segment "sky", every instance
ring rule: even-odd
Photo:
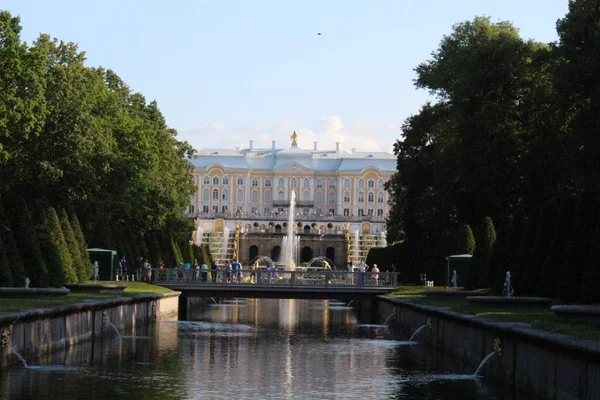
[[[278,148],[290,147],[290,134],[296,130],[300,147],[311,148],[316,140],[320,149],[333,149],[338,141],[342,150],[392,151],[393,143],[400,138],[400,125],[429,99],[428,92],[414,88],[415,66],[429,59],[445,35],[450,34],[454,24],[485,14],[494,21],[509,20],[519,29],[523,38],[546,42],[556,41],[556,21],[568,11],[568,0],[374,0],[309,0],[297,1],[267,0],[173,0],[169,1],[143,0],[0,0],[0,8],[21,17],[22,39],[30,44],[43,32],[64,41],[77,43],[87,56],[87,66],[111,68],[135,91],[143,94],[148,101],[156,100],[170,127],[177,129],[179,138],[187,141],[197,149],[247,147],[249,139],[254,141],[254,147],[270,147],[274,139]]]

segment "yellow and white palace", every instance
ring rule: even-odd
[[[285,149],[277,148],[274,140],[271,148],[254,148],[252,140],[246,149],[202,149],[191,160],[194,166],[193,177],[197,189],[191,200],[188,212],[190,217],[194,217],[204,232],[220,231],[224,228],[233,231],[238,220],[245,232],[270,230],[277,231],[286,230],[292,190],[296,192],[295,220],[302,223],[301,229],[305,231],[336,232],[340,234],[345,231],[376,235],[385,232],[385,220],[389,213],[388,194],[384,185],[396,170],[396,156],[387,152],[343,151],[338,142],[335,149],[319,149],[316,141],[312,149],[301,149],[297,143],[297,136],[295,132],[291,135],[291,145]]]

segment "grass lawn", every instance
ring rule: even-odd
[[[149,284],[143,282],[99,281],[96,283],[109,284],[126,284],[127,287],[123,293],[114,294],[110,293],[105,294],[101,293],[71,293],[62,298],[15,299],[0,299],[0,312],[5,312],[20,311],[37,308],[44,308],[74,303],[87,299],[106,299],[131,296],[144,293],[160,293],[171,292],[171,290],[163,287]],[[85,283],[94,283],[92,280]]]
[[[422,293],[426,290],[448,290],[444,287],[428,288],[421,286],[408,286],[399,288],[397,291],[392,292],[390,296],[399,298],[419,304],[430,306],[443,307],[449,308],[457,312],[468,314],[494,321],[503,322],[522,322],[531,324],[532,328],[545,330],[549,332],[570,335],[584,339],[600,341],[600,327],[591,324],[566,322],[559,319],[553,312],[548,309],[541,309],[495,308],[488,308],[480,306],[471,305],[462,299],[446,298],[435,298],[427,297]]]

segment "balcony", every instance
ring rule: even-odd
[[[313,207],[315,202],[314,201],[304,200],[300,200],[297,202],[297,206],[304,207]]]
[[[287,221],[288,217],[287,213],[271,214],[267,215],[248,213],[188,213],[185,215],[189,218],[212,219],[239,220],[265,221],[265,223],[272,221]],[[310,222],[366,222],[385,222],[386,218],[384,217],[370,216],[344,216],[338,215],[334,216],[326,215],[305,215],[301,214],[294,217],[295,221]]]

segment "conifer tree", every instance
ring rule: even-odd
[[[75,214],[71,214],[70,222],[77,245],[79,256],[82,262],[82,268],[80,271],[81,275],[79,277],[82,282],[90,278],[93,274],[91,261],[87,249],[88,248],[80,225],[79,220]]]
[[[36,216],[35,221],[28,203],[22,197],[18,197],[12,200],[17,209],[11,208],[13,219],[12,226],[14,226],[15,238],[19,245],[19,251],[22,256],[26,274],[29,278],[31,287],[48,287],[49,283],[49,277],[46,262],[42,250],[41,234],[44,229],[43,223],[44,219],[43,214]]]
[[[23,264],[11,227],[10,223],[5,213],[1,203],[0,204],[0,237],[4,246],[4,255],[8,264],[9,272],[4,275],[6,279],[5,284],[21,287],[25,286],[25,272]]]
[[[492,285],[491,278],[492,274],[490,270],[490,261],[496,241],[496,233],[494,225],[490,217],[485,217],[480,238],[473,257],[473,262],[477,267],[475,268],[481,272],[478,281],[478,287],[489,287]]]
[[[176,240],[173,238],[171,238],[171,247],[173,255],[173,258],[177,266],[183,264],[183,258],[180,250]]]
[[[80,250],[76,240],[66,212],[64,209],[59,209],[58,214],[61,227],[65,240],[66,245],[72,261],[72,267],[75,273],[76,282],[83,282],[90,277],[89,276],[85,276],[83,262],[81,258]]]
[[[0,236],[0,287],[8,287],[12,286],[12,276],[8,260],[6,256],[4,244]]]
[[[476,247],[475,237],[474,236],[471,227],[467,224],[465,224],[460,226],[457,233],[456,244],[454,251],[454,254],[468,254],[473,255]]]
[[[543,271],[536,287],[536,294],[537,296],[554,298],[556,294],[557,283],[560,279],[560,272],[564,259],[568,242],[570,229],[574,218],[574,213],[577,207],[577,197],[570,195],[564,198],[561,202],[561,208],[553,229],[553,237],[547,249]]]
[[[48,269],[49,285],[52,287],[61,287],[67,282],[74,281],[76,276],[71,268],[68,274],[70,280],[67,280],[67,263],[70,256],[67,251],[64,236],[60,227],[60,223],[54,209],[49,207],[44,214],[43,227],[40,235],[40,239],[43,249],[44,256]]]
[[[600,303],[600,268],[599,264],[600,256],[600,220],[599,220],[591,243],[590,250],[587,256],[581,281],[581,287],[580,291],[581,295],[581,301],[584,303]]]
[[[595,200],[594,193],[590,191],[584,191],[580,197],[569,236],[569,239],[557,286],[557,296],[563,302],[569,303],[578,301],[580,299],[579,290],[583,273],[583,270],[590,247],[591,239],[596,228],[596,223],[598,219],[598,205]]]
[[[554,202],[549,202],[542,208],[541,215],[537,228],[537,232],[525,270],[523,277],[522,294],[527,295],[531,295],[535,294],[537,284],[542,274],[546,269],[546,255],[552,241],[553,235],[553,229],[556,224],[556,217],[558,210]]]

